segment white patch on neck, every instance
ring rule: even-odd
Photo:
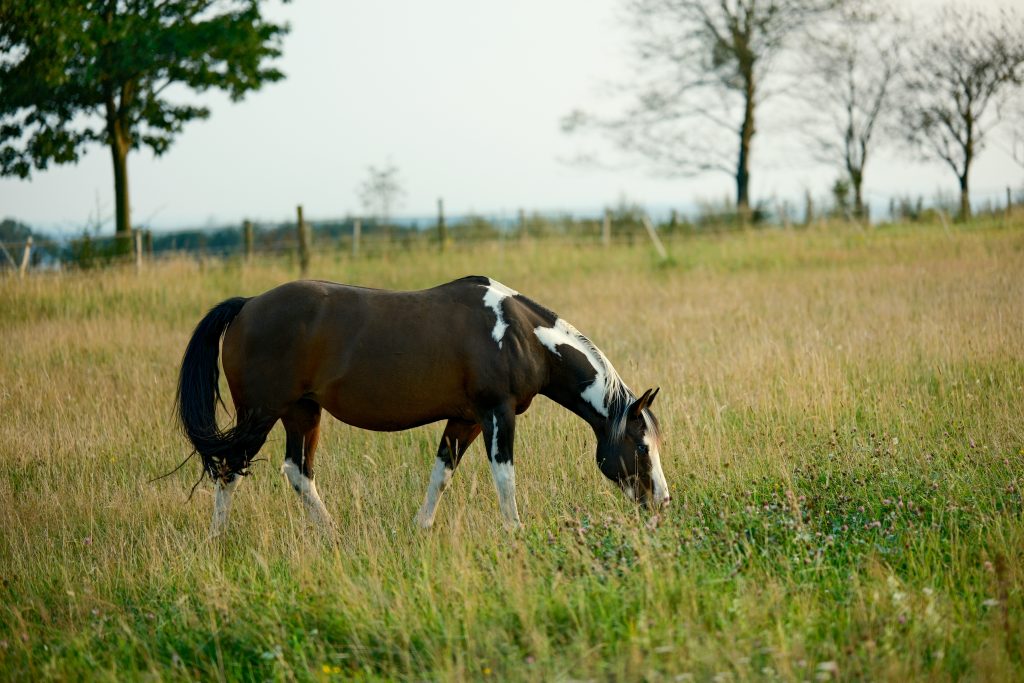
[[[486,287],[486,291],[483,298],[484,305],[493,310],[496,316],[496,322],[492,332],[492,338],[497,342],[499,349],[502,348],[502,340],[508,325],[504,318],[502,303],[506,298],[518,295],[518,292],[492,279],[488,278],[490,284]]]
[[[670,498],[667,482],[665,478],[660,460],[660,454],[657,442],[651,435],[648,426],[648,432],[643,439],[644,444],[647,445],[651,464],[651,477],[653,484],[653,501],[656,509],[664,505]]]
[[[544,346],[557,356],[562,357],[557,348],[561,345],[569,346],[583,354],[593,368],[596,374],[594,381],[581,393],[581,397],[590,404],[604,417],[608,417],[611,399],[618,387],[623,386],[620,378],[608,359],[601,351],[572,325],[560,317],[552,328],[538,327],[533,331]]]

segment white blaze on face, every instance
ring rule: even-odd
[[[533,330],[542,344],[555,355],[561,357],[558,346],[562,345],[572,347],[583,355],[595,370],[595,379],[581,394],[582,398],[589,403],[603,416],[608,417],[608,406],[613,389],[620,381],[616,372],[604,354],[573,326],[560,317],[552,328],[538,327]]]
[[[665,478],[660,460],[660,454],[657,442],[648,432],[643,438],[643,442],[647,445],[651,464],[651,477],[653,484],[653,502],[655,508],[659,508],[665,504],[670,498],[667,482]]]
[[[504,317],[502,304],[505,298],[517,296],[518,292],[492,279],[489,279],[489,285],[486,289],[483,299],[485,305],[494,311],[496,318],[496,322],[492,332],[492,337],[501,349],[504,334],[508,327]]]

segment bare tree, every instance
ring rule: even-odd
[[[807,79],[801,85],[802,96],[809,101],[812,120],[817,123],[811,130],[818,158],[826,163],[841,163],[853,194],[853,215],[859,221],[867,217],[863,196],[864,175],[869,153],[886,127],[881,124],[889,112],[894,84],[900,65],[900,37],[891,30],[895,17],[866,2],[846,5],[809,35],[805,51]]]
[[[922,152],[924,156],[945,162],[958,177],[960,192],[960,218],[970,217],[969,177],[972,163],[984,147],[987,135],[998,120],[998,105],[1024,82],[1024,26],[1019,15],[1006,9],[992,15],[978,9],[949,6],[940,12],[934,24],[921,41],[912,46],[910,63],[904,84],[903,134],[909,143]]]
[[[1024,92],[1021,97],[1016,98],[1009,109],[1007,115],[1009,121],[1008,144],[1008,151],[1010,155],[1017,164],[1024,167]]]
[[[400,204],[406,193],[399,177],[399,168],[390,163],[380,168],[371,165],[368,169],[367,176],[358,189],[358,195],[363,206],[370,215],[376,218],[379,226],[390,228],[390,221],[394,211]]]
[[[633,36],[633,77],[617,89],[627,102],[620,113],[606,117],[575,111],[562,121],[566,132],[589,127],[605,133],[619,150],[648,162],[656,173],[670,176],[691,175],[710,170],[729,172],[736,180],[736,206],[742,215],[749,214],[751,149],[756,130],[756,112],[766,92],[764,80],[773,70],[789,39],[819,13],[836,4],[836,0],[626,0],[626,10]]]

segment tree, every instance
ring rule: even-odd
[[[988,134],[998,119],[998,105],[1024,81],[1024,27],[1018,14],[1007,10],[991,15],[978,10],[950,6],[944,9],[924,38],[912,47],[911,60],[903,86],[903,136],[926,157],[944,161],[957,176],[960,190],[960,218],[970,218],[969,177],[972,163],[984,147]]]
[[[863,196],[864,173],[871,149],[885,127],[883,123],[889,111],[894,83],[900,67],[899,37],[889,28],[898,21],[868,4],[857,3],[844,6],[810,35],[805,52],[807,77],[802,86],[802,96],[809,101],[809,111],[818,124],[811,132],[820,159],[828,163],[840,163],[846,175],[845,184],[853,196],[853,215],[858,221],[867,218]]]
[[[144,144],[160,156],[187,122],[210,116],[208,107],[173,102],[167,98],[168,88],[184,86],[200,93],[211,88],[226,90],[235,102],[249,92],[284,76],[265,62],[280,55],[279,41],[288,28],[265,21],[256,0],[0,0],[0,133],[0,173],[25,178],[35,169],[77,161],[84,147],[95,142],[110,147],[114,172],[116,236],[127,237],[131,231],[127,160],[128,153]]]
[[[372,166],[368,167],[367,177],[357,190],[361,202],[368,213],[376,218],[378,225],[390,228],[390,222],[394,209],[399,206],[405,194],[399,175],[399,169],[391,163],[379,168]]]
[[[608,135],[616,148],[649,162],[657,173],[668,175],[690,175],[716,169],[734,175],[736,186],[736,207],[743,216],[749,213],[751,148],[756,131],[756,112],[766,93],[765,79],[772,73],[788,40],[802,27],[836,2],[832,0],[627,0],[626,9],[635,39],[631,48],[635,61],[631,80],[618,88],[628,103],[620,114],[602,118],[576,110],[563,120],[563,129],[569,132],[586,127],[595,128]]]

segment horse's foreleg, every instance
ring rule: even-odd
[[[483,427],[491,470],[498,494],[499,506],[506,526],[515,530],[521,526],[515,495],[515,479],[513,455],[515,424],[515,412],[508,407],[501,407],[484,415]]]
[[[223,533],[226,529],[231,503],[232,494],[240,482],[242,477],[238,475],[233,475],[229,481],[218,479],[215,484],[215,496],[213,516],[211,527],[211,536],[217,536]]]
[[[416,516],[416,523],[423,528],[430,528],[433,523],[438,503],[444,491],[450,483],[454,471],[468,447],[480,434],[481,428],[479,424],[455,420],[450,420],[447,424],[440,443],[431,477],[423,503]]]
[[[291,413],[283,420],[286,430],[286,455],[282,470],[292,488],[298,493],[311,518],[317,526],[327,533],[333,533],[335,529],[333,520],[320,497],[314,480],[313,465],[315,453],[318,442],[321,411],[319,406],[309,401],[301,401]]]

